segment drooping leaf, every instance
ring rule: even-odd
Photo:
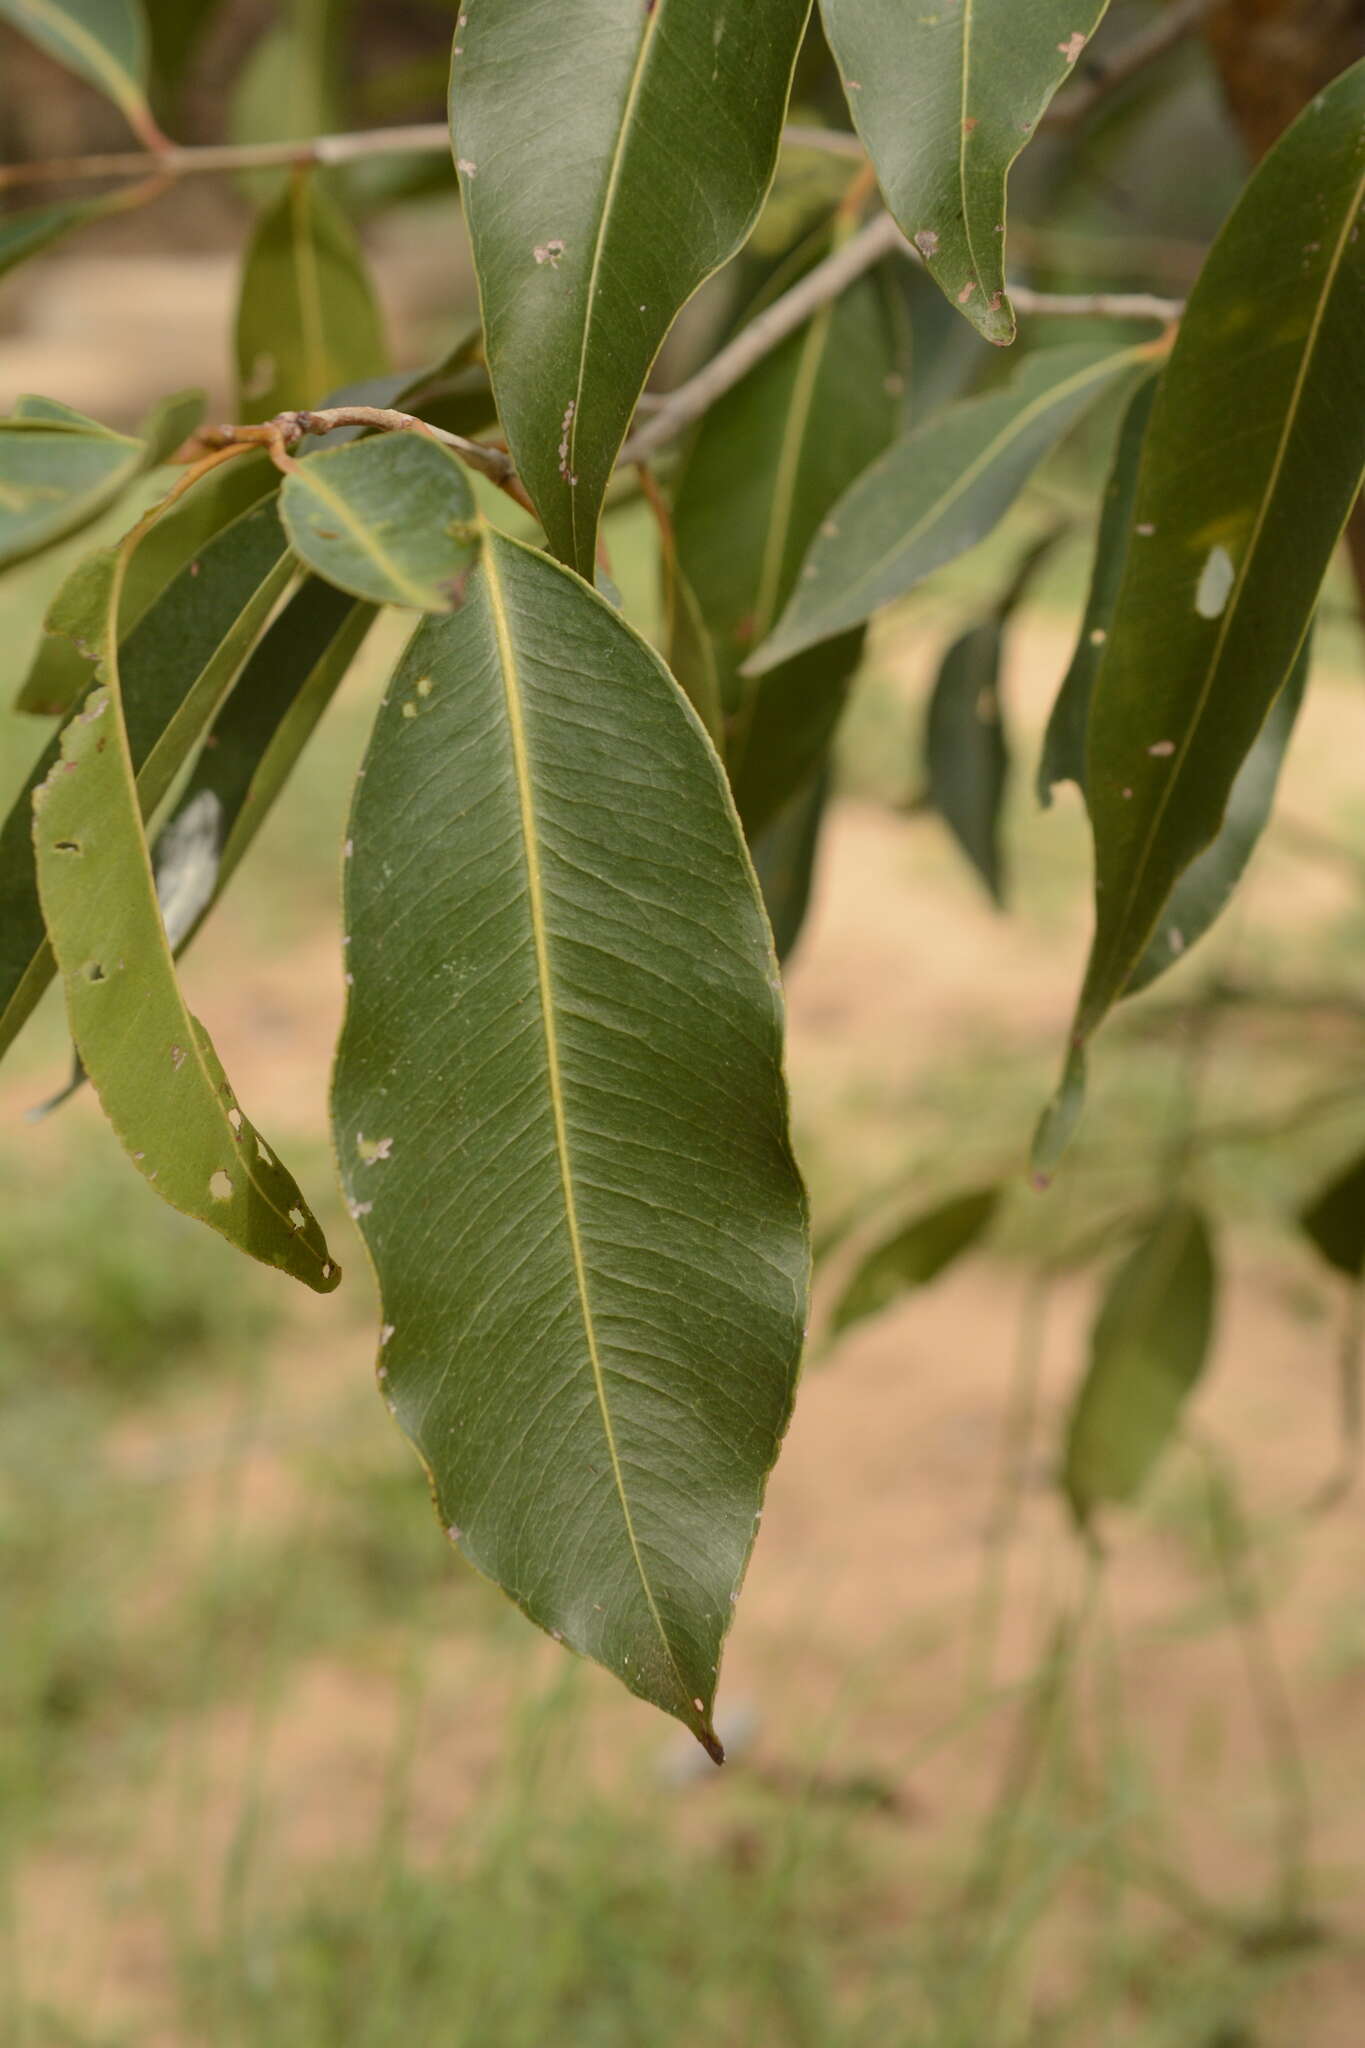
[[[156,840],[152,861],[168,939],[176,955],[183,950],[254,840],[320,718],[349,669],[376,615],[375,609],[309,577],[257,643],[217,717],[173,813]]]
[[[1112,1277],[1092,1332],[1089,1365],[1068,1422],[1063,1481],[1076,1520],[1085,1527],[1101,1504],[1134,1501],[1179,1427],[1185,1403],[1204,1372],[1213,1328],[1216,1288],[1214,1252],[1206,1222],[1198,1209],[1182,1200],[1171,1203]]]
[[[1105,11],[1109,0],[942,0],[931,6],[904,4],[904,0],[822,0],[822,13],[855,123],[874,163],[886,202],[944,293],[988,340],[1001,345],[1013,342],[1017,325],[1005,290],[1006,188],[1009,171],[1059,86],[1066,81]]]
[[[241,1250],[326,1293],[341,1277],[295,1182],[240,1110],[206,1033],[184,1006],[167,945],[142,828],[137,783],[119,698],[117,645],[119,559],[107,558],[102,682],[61,734],[61,757],[34,795],[34,847],[42,910],[65,989],[69,1020],[79,1057],[126,1152],[166,1202],[216,1229]]]
[[[1086,736],[1092,691],[1116,608],[1126,552],[1132,531],[1142,449],[1156,394],[1156,378],[1148,378],[1139,385],[1126,410],[1103,500],[1090,587],[1077,645],[1050,715],[1038,768],[1037,793],[1040,804],[1050,806],[1055,784],[1069,780],[1084,790]]]
[[[254,44],[234,83],[229,112],[229,136],[236,145],[252,145],[339,133],[348,126],[341,60],[346,47],[348,0],[285,0],[274,9],[274,19]],[[238,174],[243,190],[257,207],[271,204],[289,178],[288,170],[258,169]]]
[[[973,1247],[988,1230],[998,1206],[1001,1191],[995,1187],[986,1187],[963,1194],[920,1213],[904,1223],[863,1257],[842,1291],[830,1318],[831,1335],[838,1333],[855,1322],[882,1311],[904,1293],[928,1284]]]
[[[311,569],[341,589],[374,602],[436,612],[452,610],[476,550],[475,504],[465,473],[457,458],[439,443],[415,432],[395,432],[356,441],[306,457],[286,479],[281,495],[281,512],[292,547]]]
[[[132,128],[153,147],[163,141],[146,100],[147,49],[145,25],[139,0],[0,0],[0,15],[65,66],[101,91],[119,107]]]
[[[422,622],[381,710],[357,795],[345,894],[351,993],[336,1066],[334,1120],[345,1188],[378,1269],[385,1321],[379,1370],[398,1418],[424,1457],[449,1535],[539,1623],[683,1721],[718,1755],[712,1715],[719,1656],[789,1407],[801,1345],[808,1261],[803,1197],[788,1145],[776,962],[722,772],[697,720],[659,661],[604,601],[550,559],[488,530],[459,613]]]
[[[1160,916],[1147,948],[1130,977],[1123,994],[1137,994],[1186,953],[1211,927],[1228,903],[1269,820],[1284,759],[1302,702],[1311,663],[1311,642],[1305,644],[1291,677],[1273,704],[1265,724],[1238,772],[1219,834],[1182,874]]]
[[[158,596],[214,536],[278,485],[278,474],[263,453],[245,455],[208,471],[141,535],[127,562],[120,595],[120,639],[124,641]],[[15,710],[53,717],[68,712],[93,682],[94,657],[61,631],[47,630],[15,702]],[[54,601],[53,612],[70,611],[72,586],[90,572],[89,558],[75,567]]]
[[[1221,235],[1194,290],[1156,400],[1140,475],[1133,537],[1090,712],[1085,781],[1096,845],[1096,933],[1073,1033],[1086,1042],[1132,978],[1179,877],[1218,834],[1236,777],[1305,642],[1322,581],[1365,472],[1365,359],[1358,342],[1365,323],[1365,65],[1363,61],[1321,94],[1259,168]]]
[[[999,826],[1010,766],[1000,691],[1003,624],[997,616],[975,626],[955,642],[944,659],[928,705],[924,750],[929,798],[998,906],[1004,902],[1005,888]]]
[[[240,392],[239,415],[243,421],[264,420],[283,410],[314,407],[331,391],[381,373],[387,365],[381,318],[355,230],[315,177],[302,169],[294,173],[276,201],[261,215],[246,255],[237,314],[236,353]]]
[[[750,839],[751,855],[767,912],[779,963],[785,966],[803,930],[811,898],[817,856],[831,782],[828,764],[821,764],[803,787],[794,791],[772,817]]]
[[[143,445],[139,440],[98,427],[78,428],[67,423],[14,416],[0,423],[0,567],[21,561],[89,524],[115,499],[142,468]]]
[[[130,634],[119,656],[123,710],[144,817],[155,811],[212,719],[218,705],[293,571],[274,503],[267,502],[242,515],[204,548],[196,563],[187,564]],[[52,966],[35,885],[31,824],[33,792],[60,758],[59,739],[52,739],[0,829],[0,1054],[10,1045],[51,978]],[[57,629],[72,632],[99,659],[103,634],[98,630],[102,567],[98,557],[65,592],[66,612],[52,615]]]
[[[741,679],[739,667],[750,650],[766,637],[791,592],[807,549],[833,502],[891,440],[900,417],[900,339],[883,279],[867,276],[775,351],[712,408],[697,432],[675,492],[674,521],[679,567],[697,602],[727,713],[726,758],[737,805],[751,841],[813,775],[828,745],[861,653],[862,633],[849,633],[752,684]],[[697,653],[677,634],[672,649],[686,687],[698,665]]]
[[[1301,1226],[1323,1258],[1347,1278],[1358,1281],[1365,1272],[1365,1154],[1350,1162],[1305,1206],[1300,1216]]]
[[[452,135],[480,290],[493,385],[512,452],[556,553],[591,579],[602,497],[649,368],[678,311],[703,281],[735,252],[756,220],[775,165],[790,81],[810,0],[562,0],[551,10],[539,0],[503,0],[499,7],[469,7],[456,35],[450,94]]]
[[[1151,357],[1150,345],[1117,350],[1102,345],[1076,344],[1044,349],[1028,357],[1012,382],[1002,390],[957,403],[897,441],[857,479],[829,513],[811,547],[790,601],[769,639],[745,665],[746,674],[761,675],[802,650],[862,622],[983,538],[1003,517],[1042,458],[1110,385]]]

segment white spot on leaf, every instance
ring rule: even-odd
[[[1225,547],[1218,545],[1211,550],[1201,573],[1195,597],[1195,608],[1200,616],[1209,620],[1217,620],[1223,614],[1236,580],[1236,572],[1231,556]]]

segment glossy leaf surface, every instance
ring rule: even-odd
[[[1092,1333],[1089,1366],[1069,1419],[1062,1481],[1078,1521],[1086,1525],[1100,1504],[1134,1501],[1177,1431],[1186,1402],[1204,1370],[1213,1330],[1216,1280],[1213,1247],[1202,1213],[1188,1203],[1172,1202],[1111,1279]]]
[[[436,612],[452,610],[477,548],[473,497],[461,463],[445,447],[416,433],[396,432],[359,440],[306,457],[286,480],[281,495],[281,513],[293,549],[311,569],[339,588],[373,602]]]
[[[903,1224],[862,1258],[840,1295],[831,1316],[831,1334],[838,1333],[858,1321],[883,1311],[904,1293],[929,1283],[979,1241],[991,1224],[999,1202],[999,1189],[990,1186],[963,1194],[919,1214]]]
[[[145,25],[138,0],[0,0],[0,19],[4,19],[118,105],[133,128],[148,141],[160,139],[145,99],[147,57]]]
[[[1003,517],[1041,460],[1109,385],[1145,359],[1147,351],[1080,344],[1043,349],[1028,357],[1011,384],[999,391],[957,403],[900,439],[865,471],[829,512],[807,556],[794,592],[775,630],[746,666],[748,674],[764,673],[804,649],[861,622],[985,537]]]
[[[61,757],[34,796],[34,846],[42,909],[65,989],[69,1021],[80,1060],[125,1151],[165,1201],[220,1232],[240,1249],[326,1293],[341,1277],[296,1184],[239,1108],[205,1031],[186,1009],[175,977],[142,830],[138,790],[119,698],[116,641],[119,560],[112,558],[101,603],[104,641],[103,682],[62,731]]]
[[[123,713],[144,817],[159,805],[213,717],[216,709],[293,570],[273,502],[245,513],[201,552],[196,575],[188,564],[132,632],[120,654]],[[7,1049],[51,978],[52,966],[35,885],[31,830],[32,794],[60,756],[59,740],[51,741],[0,829],[0,1053]],[[96,557],[66,592],[67,611],[51,623],[78,636],[98,659],[102,643],[90,635],[85,620],[98,598],[104,558]]]
[[[802,1339],[808,1262],[803,1196],[788,1144],[778,984],[764,917],[720,767],[693,713],[656,657],[589,588],[548,559],[488,530],[460,612],[419,627],[378,718],[353,813],[346,890],[350,999],[335,1072],[334,1128],[345,1188],[378,1270],[383,1303],[381,1376],[398,1418],[425,1460],[449,1535],[539,1623],[684,1722],[717,1754],[712,1712],[721,1647],[756,1529],[764,1484],[788,1416]]]
[[[929,799],[998,906],[1004,899],[1004,873],[1000,841],[1001,815],[1009,773],[1009,753],[1003,722],[999,684],[1004,626],[995,617],[972,628],[951,647],[942,664],[929,702],[924,749]]]
[[[810,0],[558,0],[502,0],[498,7],[469,7],[457,36],[451,74],[451,127],[483,307],[490,372],[508,442],[556,553],[591,578],[602,496],[650,366],[679,309],[744,240],[757,215],[774,169],[791,76]]]
[[[1069,780],[1084,791],[1086,739],[1091,697],[1116,609],[1127,549],[1132,532],[1142,449],[1156,394],[1156,380],[1151,377],[1138,386],[1125,413],[1102,505],[1090,585],[1077,645],[1048,720],[1038,771],[1037,792],[1040,803],[1049,806],[1057,783]]]
[[[259,219],[244,264],[236,326],[236,355],[240,392],[239,417],[246,422],[267,419],[282,410],[317,406],[331,391],[381,373],[387,365],[382,322],[355,230],[315,177],[299,171]]]
[[[1360,231],[1365,189],[1365,66],[1362,62],[1324,91],[1264,162],[1214,247],[1192,297],[1157,397],[1140,476],[1132,543],[1091,709],[1085,780],[1096,845],[1096,933],[1075,1026],[1086,1040],[1128,983],[1180,875],[1218,834],[1235,779],[1304,643],[1323,578],[1365,471],[1365,237]]]
[[[905,4],[905,0],[821,0],[826,31],[839,66],[853,119],[874,163],[888,205],[944,293],[989,341],[1006,345],[1015,337],[1015,318],[1005,293],[1006,187],[1009,171],[1058,87],[1068,80],[1109,0],[938,0],[935,5]]]

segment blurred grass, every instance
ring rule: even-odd
[[[10,1125],[0,1161],[0,1399],[0,1591],[0,2040],[31,2048],[210,2042],[237,2048],[388,2048],[401,2042],[602,2048],[713,2041],[723,2048],[1099,2048],[1226,2048],[1293,2041],[1293,2000],[1313,1947],[1257,1939],[1244,1907],[1211,1909],[1151,1879],[1161,1799],[1113,1704],[1087,1710],[1106,1673],[1103,1645],[1089,1638],[1051,1690],[1045,1662],[1020,1686],[970,1700],[941,1741],[966,1740],[983,1717],[1010,1730],[1023,1764],[975,1838],[976,1803],[918,1828],[814,1714],[805,1745],[693,1785],[662,1728],[555,1655],[441,1544],[414,1462],[380,1412],[368,1374],[371,1302],[351,1239],[352,1286],[333,1302],[307,1305],[166,1210],[125,1168],[86,1100],[31,1133]],[[796,1112],[819,1217],[1016,1168],[1056,1047],[1001,1034],[986,990],[977,1017],[906,1067],[854,1067]],[[1197,1110],[1201,1122],[1282,1120],[1274,1143],[1236,1132],[1198,1151],[1196,1180],[1241,1242],[1278,1260],[1304,1326],[1321,1343],[1328,1292],[1285,1226],[1311,1180],[1365,1137],[1365,1101],[1300,1118],[1329,1041],[1344,1084],[1361,1049],[1271,1013],[1229,1011]],[[1011,1198],[986,1284],[1039,1255],[1090,1262],[1160,1187],[1164,1150],[1190,1118],[1190,1019],[1174,1003],[1202,985],[1200,961],[1108,1035],[1066,1227],[1022,1190]],[[373,702],[405,628],[385,621],[236,883],[205,969],[226,985],[244,943],[269,973],[335,925],[338,844]],[[840,790],[853,804],[894,805],[913,787],[917,723],[942,643],[990,596],[1072,481],[1065,477],[879,634],[840,748]],[[1085,827],[1074,804],[1037,820],[1028,786],[1038,707],[1029,708],[1008,821],[1023,928],[1039,949],[1067,941],[1085,885]],[[1359,994],[1359,891],[1332,922],[1257,928],[1256,972]],[[1197,1488],[1175,1467],[1149,1513],[1191,1577],[1188,1627],[1207,1635],[1226,1627]],[[89,538],[0,582],[0,633],[16,683],[52,587]],[[610,521],[612,574],[641,630],[657,631],[653,530],[635,503]],[[938,899],[965,906],[973,888],[928,818],[904,821],[906,868]],[[1055,555],[1023,625],[1073,618],[1089,565],[1083,531]],[[16,1067],[16,1108],[61,1073],[65,1033],[51,999]],[[1360,1628],[1338,1608],[1312,1652],[1334,1685],[1359,1682]],[[44,735],[36,722],[0,718],[0,794],[15,788]],[[314,1787],[312,1756],[360,1716],[365,1740]],[[330,1181],[320,1129],[290,1149],[314,1189]],[[453,1790],[426,1811],[413,1786],[430,1787],[448,1758]],[[1365,805],[1333,824],[1365,855]],[[904,1749],[924,1741],[910,1686]],[[347,1232],[336,1195],[323,1208],[329,1231]],[[352,1805],[373,1829],[358,1847]]]

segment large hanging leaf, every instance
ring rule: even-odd
[[[1112,383],[1151,357],[1151,345],[1119,350],[1092,343],[1043,349],[1027,358],[1013,381],[1004,389],[950,406],[896,442],[855,481],[824,519],[778,627],[744,666],[750,675],[763,674],[802,650],[857,625],[986,536],[1003,516],[1043,457]]]
[[[807,549],[832,504],[893,437],[900,415],[901,344],[885,282],[865,277],[761,363],[711,410],[697,433],[676,490],[673,517],[679,568],[705,623],[701,648],[686,614],[672,647],[690,695],[698,663],[712,665],[727,713],[726,760],[741,817],[751,839],[814,774],[827,746],[863,647],[861,632],[848,633],[753,684],[739,676],[743,658],[767,635],[791,592]]]
[[[1010,769],[1000,692],[1000,674],[1004,626],[999,616],[976,625],[956,641],[946,654],[929,701],[924,748],[928,797],[998,906],[1004,902],[1004,874],[1000,841],[1000,821]]]
[[[1140,476],[1133,538],[1090,712],[1086,782],[1096,846],[1096,932],[1072,1038],[1082,1047],[1130,981],[1180,875],[1219,832],[1235,779],[1304,643],[1323,578],[1365,472],[1365,245],[1365,69],[1362,62],[1322,93],[1260,167],[1213,249],[1192,297],[1153,410]]]
[[[203,1028],[187,1011],[177,985],[143,836],[137,782],[119,695],[117,645],[119,556],[107,557],[103,592],[92,589],[87,631],[103,643],[102,682],[61,734],[61,757],[34,795],[34,847],[43,913],[64,986],[77,1054],[124,1149],[164,1200],[215,1229],[248,1254],[326,1293],[341,1277],[296,1184],[243,1114]]]
[[[1058,87],[1069,77],[1109,0],[938,0],[935,5],[906,4],[906,0],[821,0],[826,31],[841,73],[853,119],[874,163],[888,205],[944,293],[988,340],[1001,345],[1013,341],[1017,325],[1005,291],[1006,187],[1009,171]]]
[[[1037,791],[1040,804],[1050,805],[1055,784],[1069,780],[1084,790],[1086,737],[1092,690],[1114,617],[1128,544],[1132,531],[1143,443],[1156,395],[1157,381],[1153,376],[1140,383],[1125,413],[1103,501],[1090,587],[1077,645],[1050,715],[1038,768]]]
[[[1000,1198],[999,1188],[987,1187],[965,1193],[917,1214],[863,1256],[844,1287],[830,1317],[831,1335],[889,1306],[905,1292],[927,1285],[980,1240],[993,1220]]]
[[[235,81],[229,111],[229,136],[234,144],[250,145],[339,133],[348,125],[343,70],[350,8],[347,0],[285,0],[273,10],[276,16],[252,48]],[[239,174],[243,189],[258,207],[270,203],[290,176],[288,170],[268,169]]]
[[[222,697],[294,570],[273,502],[256,507],[240,517],[179,574],[130,635],[119,656],[123,713],[144,817],[155,811],[206,729]],[[8,1048],[51,978],[52,965],[36,890],[31,831],[32,795],[61,757],[56,738],[44,752],[0,830],[0,1054]],[[102,643],[91,637],[84,623],[101,590],[106,557],[84,565],[84,575],[66,593],[67,611],[53,623],[72,632],[99,656]]]
[[[475,551],[475,507],[468,480],[457,458],[439,443],[416,433],[398,432],[356,441],[306,457],[287,478],[281,494],[281,513],[294,551],[316,572],[341,589],[372,601],[436,612],[453,610]]]
[[[718,761],[664,667],[603,600],[549,559],[488,530],[460,612],[420,626],[381,710],[357,795],[345,894],[351,994],[335,1072],[335,1134],[346,1190],[377,1267],[385,1314],[380,1371],[397,1416],[425,1460],[449,1535],[539,1623],[686,1723],[718,1757],[712,1714],[719,1658],[792,1396],[804,1320],[808,1260],[803,1196],[788,1145],[777,975],[762,911]]]
[[[450,93],[452,134],[480,290],[492,379],[509,445],[556,553],[591,579],[602,497],[649,368],[680,307],[742,243],[757,216],[774,169],[787,94],[810,0],[556,0],[501,0],[497,7],[470,6],[456,34]]]
[[[1213,1249],[1206,1223],[1197,1208],[1180,1201],[1170,1204],[1111,1280],[1092,1333],[1089,1367],[1069,1419],[1062,1481],[1079,1524],[1085,1526],[1102,1503],[1134,1501],[1179,1427],[1185,1403],[1204,1370],[1213,1329],[1216,1279]]]
[[[298,169],[274,203],[260,216],[245,260],[237,315],[236,352],[240,391],[239,416],[244,421],[264,420],[283,410],[314,407],[332,390],[378,374],[387,367],[382,322],[355,230],[312,172]]]
[[[145,25],[139,0],[0,0],[0,15],[72,71],[100,90],[120,108],[132,128],[154,147],[164,141],[151,114],[146,99],[147,50]]]
[[[120,638],[122,643],[160,594],[214,536],[278,485],[278,475],[264,453],[240,457],[210,470],[139,536],[125,567],[120,596]],[[54,717],[68,712],[93,681],[94,652],[83,650],[65,633],[50,629],[44,636],[15,702],[15,710]],[[90,572],[88,561],[76,565],[55,599],[49,615],[60,616],[71,609],[73,588]]]
[[[1282,767],[1304,695],[1311,664],[1311,643],[1306,643],[1289,680],[1273,704],[1265,724],[1237,774],[1218,836],[1180,877],[1159,918],[1147,948],[1125,986],[1125,997],[1138,993],[1185,954],[1213,925],[1231,898],[1269,820]]]

